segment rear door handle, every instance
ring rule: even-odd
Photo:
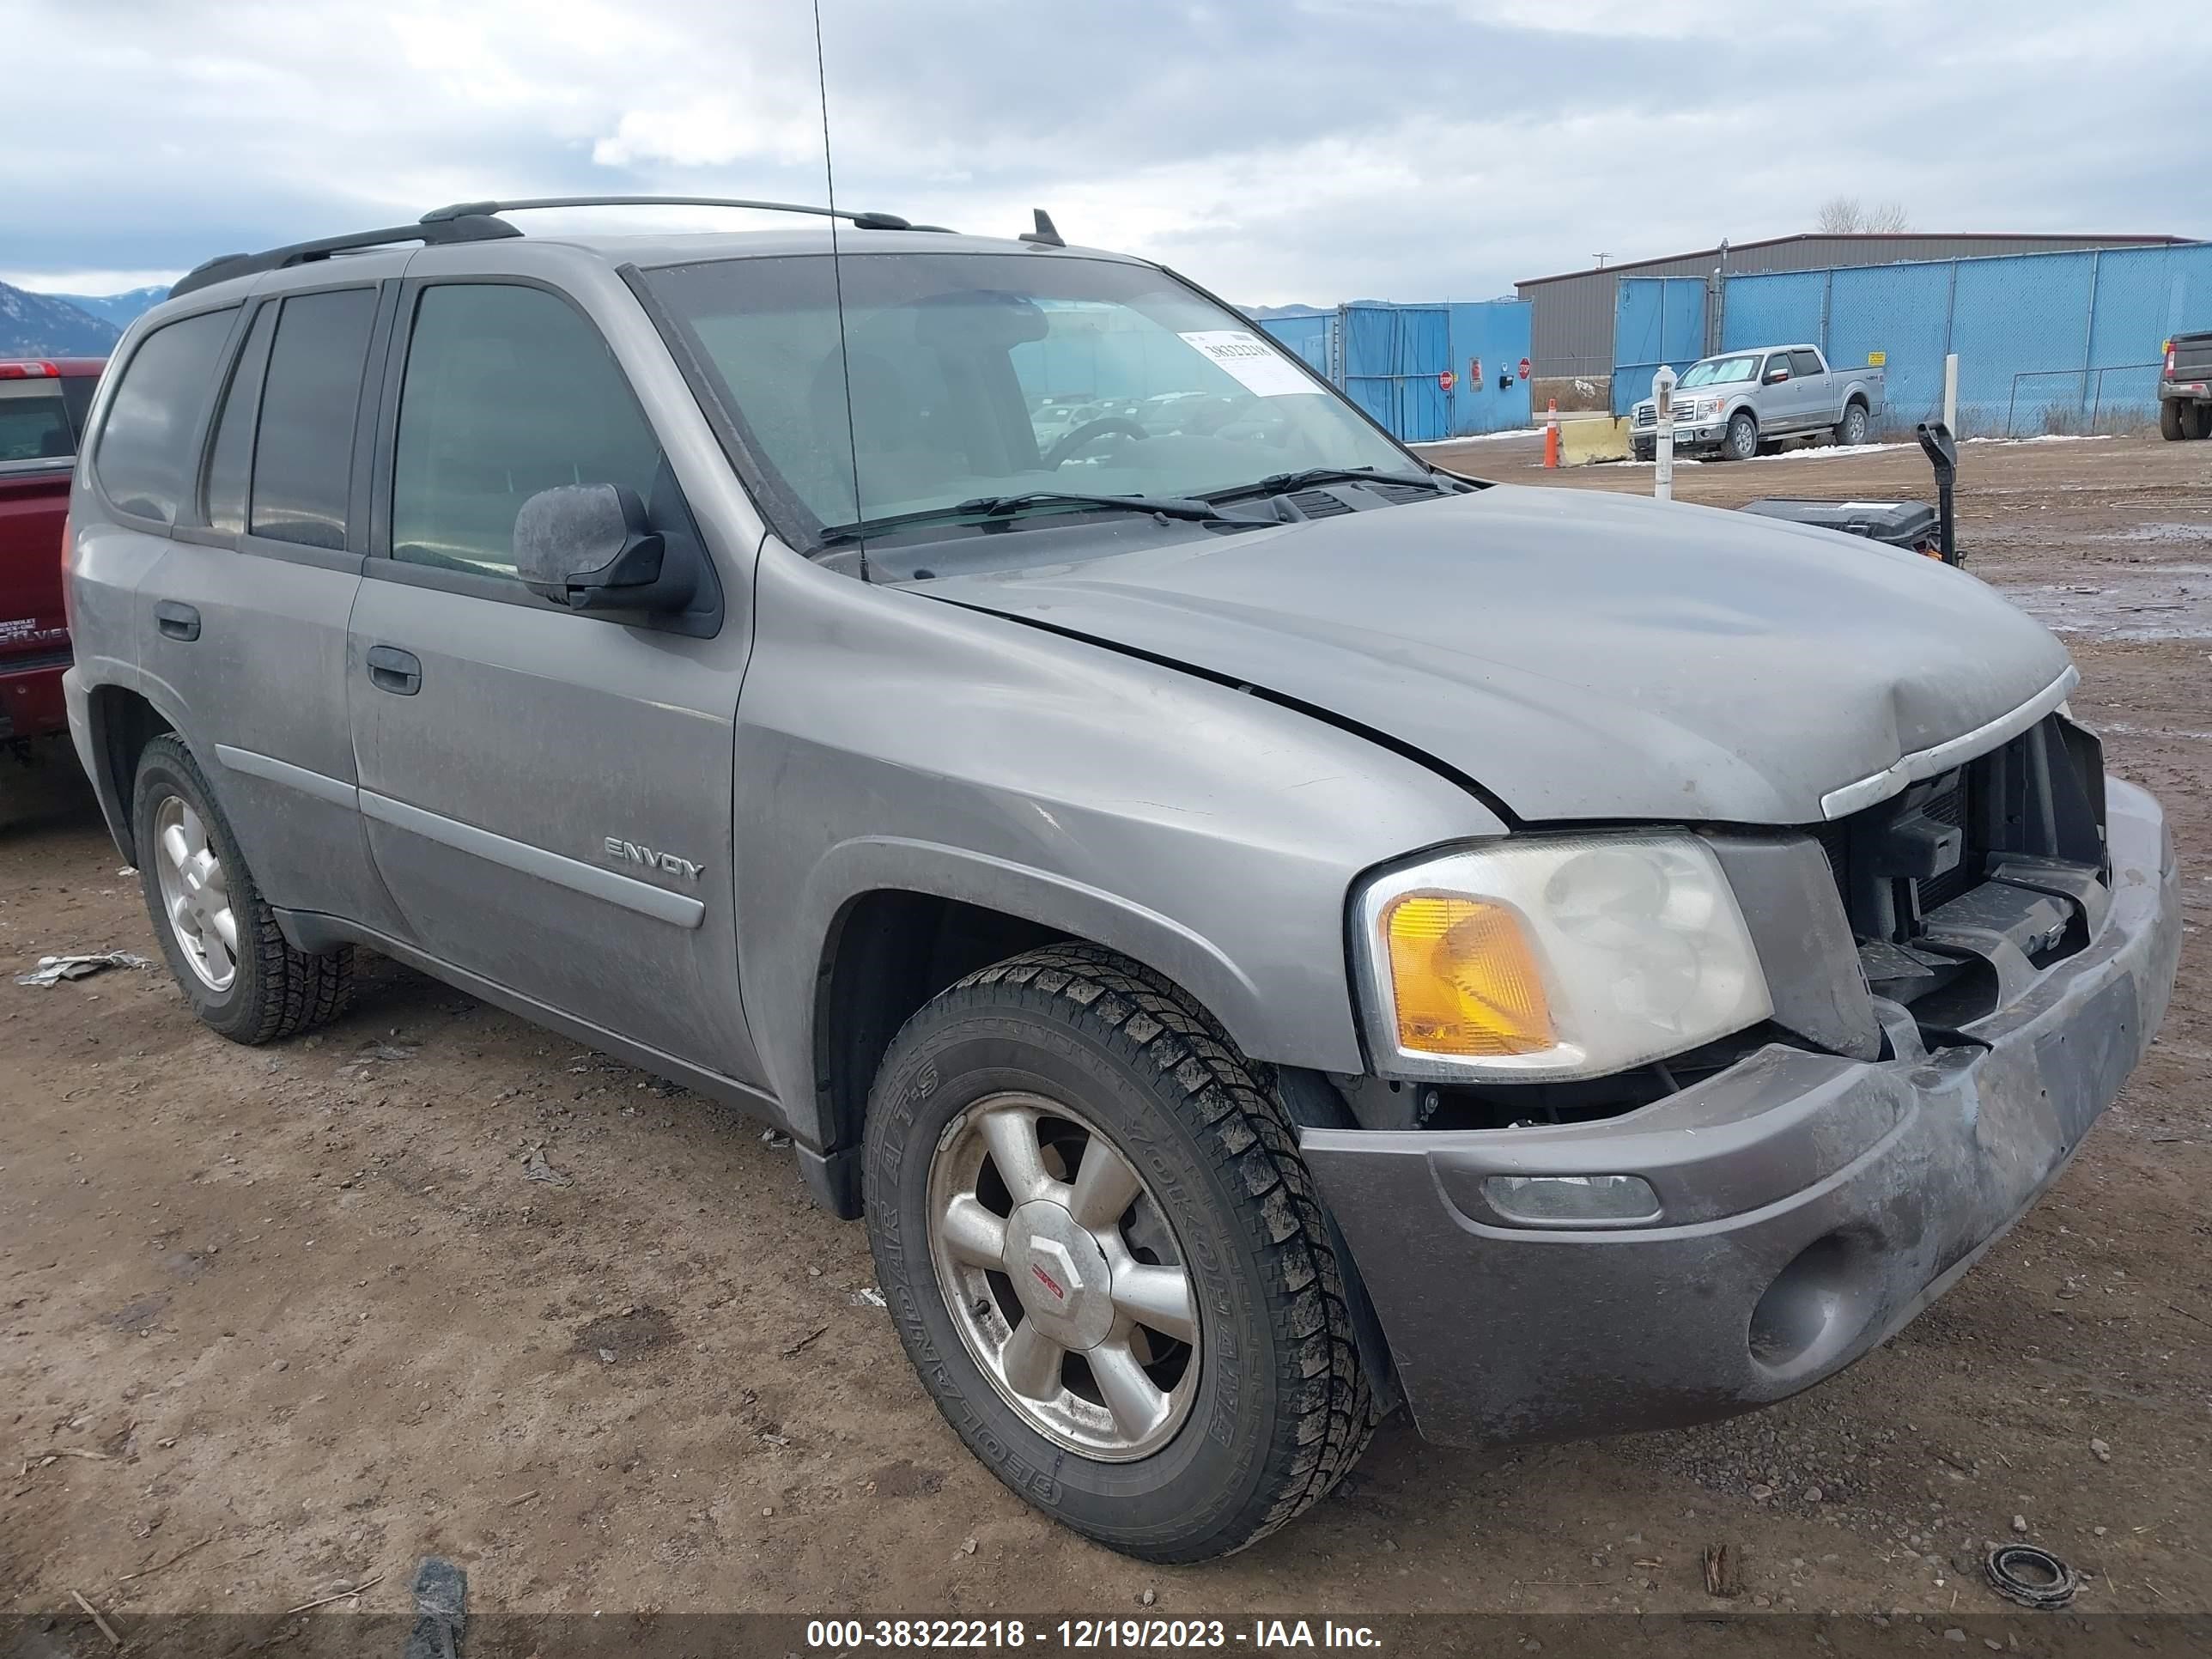
[[[187,642],[197,641],[201,635],[201,617],[196,608],[182,602],[164,600],[155,603],[155,613],[160,632],[165,636]]]
[[[365,656],[368,678],[379,689],[399,696],[414,696],[421,690],[422,674],[420,660],[412,653],[393,647],[379,645],[369,647]]]

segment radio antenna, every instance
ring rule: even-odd
[[[823,141],[825,175],[829,206],[834,292],[837,313],[839,349],[852,474],[855,520],[862,518],[850,360],[842,285],[842,271],[826,83],[826,61],[823,54],[820,0],[813,0],[812,9]],[[866,583],[871,580],[865,536],[858,543],[860,578]]]

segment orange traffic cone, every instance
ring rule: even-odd
[[[1545,438],[1543,465],[1547,469],[1557,469],[1560,464],[1560,441],[1556,397],[1549,400]]]

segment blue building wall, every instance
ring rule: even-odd
[[[1945,354],[1960,356],[1959,424],[1966,434],[2026,434],[2148,420],[2155,415],[2155,384],[2164,339],[2178,331],[2212,328],[2212,245],[2045,253],[1735,276],[1723,283],[1718,349],[1815,340],[1833,364],[1851,367],[1886,355],[1886,426],[1905,427],[1940,413]],[[1680,366],[1704,352],[1683,349],[1691,302],[1674,291],[1685,283],[1704,295],[1703,278],[1620,278],[1613,400],[1617,413],[1647,394],[1657,361]]]

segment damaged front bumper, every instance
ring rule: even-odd
[[[1895,1059],[1867,1063],[1775,1044],[1653,1105],[1601,1121],[1492,1131],[1305,1130],[1301,1145],[1371,1296],[1407,1399],[1424,1435],[1449,1443],[1556,1439],[1679,1425],[1732,1414],[1786,1397],[1834,1374],[1901,1328],[1951,1285],[2055,1178],[2142,1056],[2171,993],[2181,937],[2179,878],[2162,811],[2144,791],[2106,781],[2112,903],[2096,936],[1996,1012],[1964,1029],[1968,1042],[1929,1051],[1901,1008],[1885,1022]],[[1492,1203],[1493,1176],[1639,1176],[1658,1197],[1657,1219],[1573,1230],[1517,1222]]]

